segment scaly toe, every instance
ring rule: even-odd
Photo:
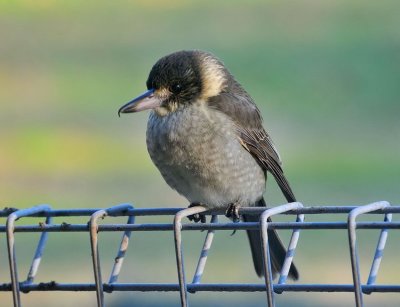
[[[195,213],[197,214],[189,215],[187,218],[191,221],[195,222],[196,223],[200,222],[202,223],[206,223],[206,215],[205,215],[201,213]],[[201,204],[197,203],[192,203],[187,207],[190,208],[198,206],[201,206]]]

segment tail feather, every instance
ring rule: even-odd
[[[282,267],[286,254],[286,250],[275,229],[268,229],[268,234],[272,271],[274,278],[278,272],[279,273]],[[255,270],[258,276],[261,278],[264,274],[262,253],[261,242],[261,236],[259,230],[247,230],[247,234],[249,239]],[[292,262],[289,272],[289,277],[295,280],[299,279],[299,274],[296,266]],[[259,216],[255,215],[243,215],[243,220],[246,222],[259,222]],[[257,207],[265,207],[266,205],[264,199],[259,200],[256,204]]]

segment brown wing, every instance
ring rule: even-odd
[[[269,171],[274,177],[288,202],[295,202],[296,200],[288,182],[285,177],[282,169],[279,155],[269,136],[262,125],[262,118],[259,110],[251,98],[238,84],[233,84],[230,92],[234,89],[235,95],[225,92],[209,99],[209,106],[218,110],[229,116],[237,125],[238,137],[243,147],[250,152],[259,164],[265,171]]]

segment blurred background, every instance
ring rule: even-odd
[[[145,90],[145,83],[149,70],[159,57],[180,49],[203,49],[214,53],[219,57],[254,98],[262,112],[265,125],[279,149],[287,176],[298,199],[305,205],[354,205],[383,200],[399,205],[400,153],[400,2],[396,0],[373,1],[337,0],[265,1],[103,1],[37,0],[12,1],[2,0],[0,8],[0,206],[24,208],[45,202],[55,208],[103,208],[127,201],[138,207],[186,207],[188,202],[167,186],[149,159],[145,144],[146,112],[118,117],[117,111],[120,106]],[[346,230],[331,231],[303,231],[295,259],[304,283],[352,283]],[[176,282],[176,275],[172,233],[134,233],[120,282]],[[50,234],[37,281],[93,282],[88,234],[84,233]],[[263,282],[255,276],[245,233],[217,232],[204,278],[205,282]],[[264,306],[264,293],[198,293],[189,297],[193,306]],[[24,306],[95,306],[95,293],[33,293],[21,296]],[[179,302],[179,293],[114,293],[105,297],[109,306],[176,306]],[[287,294],[277,295],[277,306],[353,306],[353,294]],[[377,283],[400,283],[398,260],[400,234],[391,231]],[[18,233],[17,250],[20,279],[26,275],[38,235]],[[374,231],[359,230],[362,281],[366,280],[378,233]],[[100,243],[104,276],[108,276],[121,234],[102,234]],[[185,259],[189,276],[193,272],[204,233],[184,233]],[[399,294],[374,294],[365,297],[366,306],[397,306]],[[9,282],[5,238],[1,234],[0,251],[0,282]],[[268,182],[266,198],[270,206],[285,203],[272,177]],[[11,293],[0,293],[1,306],[12,306]],[[162,218],[146,221],[167,222],[171,219]],[[281,234],[286,240],[290,234],[282,230]]]

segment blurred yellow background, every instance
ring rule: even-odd
[[[220,58],[253,97],[261,109],[266,127],[279,149],[287,176],[298,199],[306,205],[351,205],[383,200],[399,205],[400,151],[400,1],[371,1],[343,0],[325,1],[306,0],[294,1],[84,1],[2,1],[0,7],[0,206],[23,208],[46,202],[54,208],[106,207],[124,202],[131,202],[137,207],[186,207],[188,202],[166,185],[148,157],[145,143],[146,113],[117,117],[117,110],[123,104],[145,90],[145,81],[152,65],[162,56],[181,49],[201,49],[213,52]],[[303,232],[296,257],[303,282],[352,283],[345,231]],[[172,234],[134,234],[122,281],[176,282]],[[88,234],[51,234],[38,281],[92,282]],[[260,282],[254,275],[247,242],[243,232],[231,237],[226,231],[217,235],[212,257],[205,273],[205,281]],[[95,293],[32,293],[23,297],[24,306],[70,306],[78,303],[87,307],[95,304]],[[277,297],[279,306],[352,306],[353,294],[284,294]],[[263,306],[264,294],[198,293],[191,298],[194,306]],[[110,306],[156,306],[177,305],[178,294],[115,293],[106,297]],[[391,231],[378,283],[400,283],[397,261],[399,235]],[[376,231],[361,231],[360,238],[363,280],[366,279],[377,235]],[[37,235],[18,235],[20,275],[23,280]],[[110,265],[119,240],[119,234],[105,234],[102,240],[105,266]],[[187,266],[194,265],[202,234],[187,234]],[[396,296],[374,294],[365,298],[369,306],[395,306]],[[268,182],[267,201],[272,205],[282,204],[284,200],[272,178]],[[9,282],[4,235],[0,252],[0,282]],[[2,305],[11,304],[11,293],[1,293]]]

